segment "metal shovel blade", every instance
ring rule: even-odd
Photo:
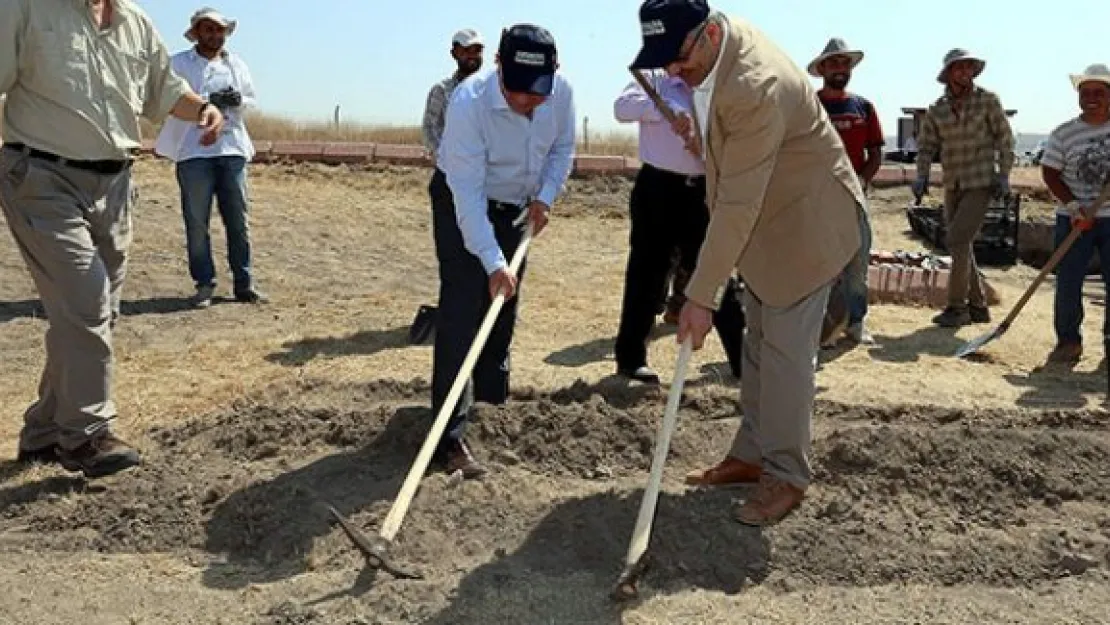
[[[976,352],[987,343],[1000,336],[1005,329],[1000,325],[991,331],[968,342],[959,349],[956,353],[956,357],[963,358]]]
[[[332,506],[328,505],[328,509],[357,549],[362,552],[368,564],[374,568],[384,570],[399,579],[424,579],[421,575],[403,570],[393,565],[388,556],[389,544],[379,536],[371,537],[362,533],[348,521]]]

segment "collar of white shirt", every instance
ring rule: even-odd
[[[711,70],[702,83],[693,89],[693,98],[702,136],[703,160],[706,145],[709,125],[709,110],[712,99],[717,74],[722,61],[726,45],[725,38],[722,38],[717,57]],[[728,21],[725,15],[719,14],[723,32],[728,33]]]

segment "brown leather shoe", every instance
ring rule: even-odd
[[[1048,358],[1048,362],[1053,363],[1062,363],[1073,364],[1079,362],[1083,352],[1082,344],[1073,342],[1060,342],[1050,354]]]
[[[736,520],[746,525],[757,526],[765,526],[774,524],[780,521],[797,507],[804,498],[804,490],[798,488],[773,476],[765,474],[761,478],[756,493],[737,510],[735,514]]]
[[[736,484],[749,484],[758,482],[762,472],[761,467],[732,457],[727,457],[715,466],[708,469],[693,471],[686,475],[686,483],[690,485],[703,486],[716,486]]]
[[[446,469],[449,475],[461,470],[464,479],[474,479],[480,477],[486,473],[486,469],[475,459],[464,441],[460,441],[447,452],[447,458]]]
[[[88,478],[104,477],[140,464],[142,460],[137,450],[110,433],[95,435],[81,446],[71,450],[66,450],[60,447],[57,450],[58,460],[64,468],[70,471],[81,471]]]

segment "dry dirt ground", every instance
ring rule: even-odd
[[[423,171],[272,165],[251,170],[257,276],[274,301],[264,308],[221,302],[205,312],[187,309],[188,282],[172,169],[150,160],[137,167],[143,193],[123,321],[117,331],[119,432],[143,447],[146,466],[114,478],[89,483],[56,469],[11,464],[23,406],[32,400],[41,362],[43,329],[32,287],[12,244],[0,246],[0,407],[0,623],[232,623],[276,625],[342,623],[1093,623],[1110,621],[1110,438],[1103,402],[1107,375],[1098,333],[1103,311],[1101,286],[1090,286],[1087,355],[1073,372],[1039,367],[1052,346],[1050,278],[1009,332],[974,361],[955,360],[951,352],[990,325],[947,332],[930,327],[931,309],[879,305],[870,314],[877,345],[824,354],[814,434],[815,489],[798,513],[760,533],[729,518],[742,490],[699,492],[682,487],[682,473],[720,458],[737,426],[737,391],[715,338],[695,358],[667,471],[641,600],[620,610],[605,597],[622,567],[665,399],[663,393],[614,379],[611,346],[618,316],[627,236],[627,181],[576,182],[531,252],[514,352],[514,397],[504,408],[482,407],[471,431],[477,452],[495,468],[488,480],[458,484],[440,473],[429,474],[397,537],[396,559],[427,576],[423,581],[396,580],[370,571],[320,506],[328,501],[371,532],[381,522],[429,426],[430,347],[406,345],[407,326],[418,304],[435,302],[436,282]],[[876,248],[920,249],[906,234],[905,190],[875,192]],[[1026,267],[985,270],[1004,300],[993,312],[998,322],[1036,272]],[[650,358],[667,380],[676,354],[672,330],[661,327]],[[222,226],[212,226],[218,264],[224,266]]]

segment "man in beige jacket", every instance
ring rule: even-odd
[[[712,11],[703,0],[646,0],[639,9],[644,45],[632,68],[664,67],[694,87],[695,117],[680,117],[675,130],[701,146],[707,165],[707,197],[712,219],[694,271],[685,292],[688,300],[680,316],[678,341],[690,338],[697,350],[712,326],[712,313],[720,304],[728,278],[735,268],[748,287],[743,297],[746,317],[742,387],[743,423],[726,458],[716,466],[687,476],[688,483],[699,485],[758,483],[755,493],[736,514],[738,520],[751,526],[777,522],[800,503],[812,478],[809,460],[811,419],[815,393],[815,371],[821,325],[831,285],[861,245],[856,212],[865,199],[852,165],[805,73],[779,47],[745,20]]]

